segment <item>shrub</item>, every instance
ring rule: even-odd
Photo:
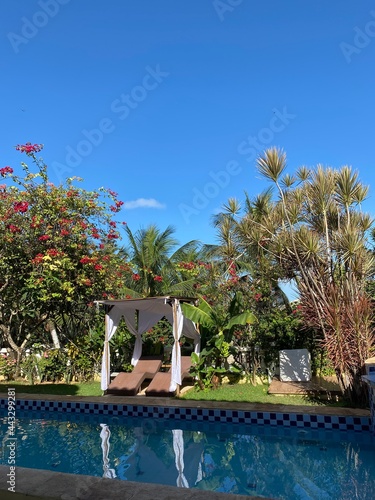
[[[9,381],[14,380],[16,371],[16,360],[6,355],[1,354],[0,359],[0,375],[4,377],[6,381]]]

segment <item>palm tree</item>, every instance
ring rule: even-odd
[[[133,233],[127,225],[126,230],[129,241],[129,247],[122,250],[122,254],[127,257],[134,271],[128,280],[127,287],[124,292],[134,297],[150,297],[171,294],[184,296],[193,295],[195,279],[183,279],[176,264],[187,259],[195,259],[199,254],[199,243],[194,240],[174,250],[179,243],[173,236],[175,229],[169,225],[164,231],[160,231],[156,225],[151,225],[144,229],[140,229]]]

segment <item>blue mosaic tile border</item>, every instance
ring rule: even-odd
[[[371,416],[371,431],[374,435],[375,433],[375,388],[372,386],[370,386],[369,389],[369,401]]]
[[[282,426],[288,428],[304,428],[322,430],[333,430],[362,432],[371,430],[371,417],[340,416],[308,414],[248,411],[225,409],[187,408],[175,407],[162,407],[138,405],[125,405],[119,404],[51,401],[24,399],[16,401],[16,411],[20,417],[30,411],[45,411],[92,415],[138,417],[157,419],[166,418],[172,420],[195,421],[218,423],[275,426]],[[7,409],[7,398],[1,397],[0,402],[0,410]]]

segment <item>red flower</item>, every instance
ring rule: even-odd
[[[46,241],[50,239],[50,236],[46,234],[41,236],[38,238],[40,241]]]
[[[48,255],[52,257],[55,257],[59,255],[59,251],[56,249],[48,249],[47,252]]]
[[[112,230],[107,234],[107,238],[110,239],[115,239],[119,238],[118,234],[112,231]]]
[[[125,203],[122,201],[116,201],[115,204],[117,208],[119,208]]]
[[[6,166],[0,169],[0,174],[3,178],[4,177],[9,173],[9,174],[13,173],[13,169],[11,167],[7,166]]]
[[[141,280],[140,279],[140,275],[136,273],[132,275],[132,279],[135,281]]]
[[[43,262],[43,256],[44,258],[43,254],[39,253],[38,253],[31,262],[34,264],[38,264],[42,262]]]
[[[92,284],[91,280],[89,279],[85,279],[87,280],[84,280],[83,284],[87,286],[91,286]]]
[[[99,246],[100,249],[104,249],[105,247],[105,246],[102,242]]]
[[[13,233],[20,233],[21,231],[21,229],[19,227],[12,224],[11,223],[8,227],[9,230]]]
[[[103,269],[103,266],[99,264],[96,264],[94,267],[94,269],[99,271],[99,270]]]
[[[63,236],[68,236],[70,233],[68,230],[64,229],[63,228],[60,232],[60,235]]]
[[[24,145],[17,145],[15,149],[21,152],[25,152],[28,155],[39,152],[43,149],[43,145],[41,144],[33,144],[33,145],[29,142],[28,142]]]
[[[263,294],[257,293],[254,295],[255,302],[256,300],[257,302],[261,299],[262,295]]]
[[[110,221],[109,224],[110,226],[116,228],[117,226],[116,222],[114,221]]]
[[[13,208],[15,212],[25,213],[28,209],[29,204],[25,201],[23,202],[18,202],[14,203]]]
[[[84,257],[80,260],[80,263],[85,264],[91,263],[92,261],[92,259],[86,256]]]
[[[163,278],[162,277],[157,275],[157,276],[154,277],[154,281],[161,282],[163,281]]]

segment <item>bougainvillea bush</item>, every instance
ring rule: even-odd
[[[117,219],[123,203],[117,199],[117,194],[110,190],[102,188],[96,191],[88,191],[79,186],[80,179],[74,177],[67,179],[64,184],[56,185],[49,180],[47,165],[37,156],[43,145],[27,143],[16,147],[19,152],[26,155],[33,163],[33,169],[21,162],[23,172],[17,173],[10,165],[0,168],[1,181],[0,190],[0,329],[2,338],[14,351],[18,362],[29,338],[37,339],[38,331],[43,332],[47,321],[53,325],[77,321],[82,325],[82,315],[86,314],[95,299],[120,296],[125,276],[130,272],[129,267],[118,254],[117,245],[120,235],[121,224]],[[79,335],[79,331],[73,333]]]

